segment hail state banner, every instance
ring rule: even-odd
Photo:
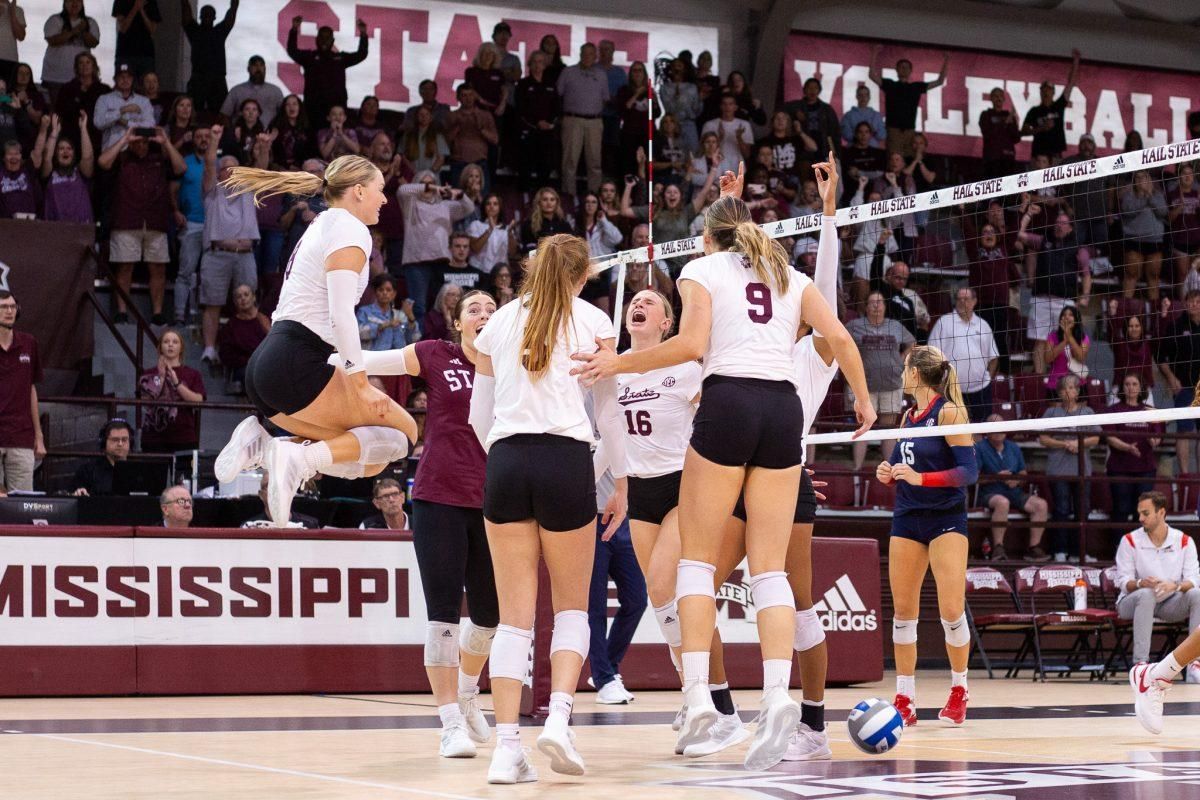
[[[1070,66],[1069,59],[880,43],[885,45],[879,60],[884,77],[896,78],[894,66],[899,57],[912,61],[914,79],[932,81],[938,76],[944,54],[950,57],[945,85],[925,94],[916,127],[928,135],[931,153],[961,156],[981,156],[982,142],[978,124],[980,112],[992,106],[987,96],[995,86],[1005,90],[1020,122],[1030,108],[1040,102],[1039,85],[1047,79],[1056,85],[1056,97],[1063,91]],[[1084,133],[1093,133],[1101,155],[1122,149],[1127,131],[1139,130],[1147,147],[1187,140],[1186,119],[1189,110],[1200,110],[1200,74],[1104,64],[1083,60],[1064,120],[1068,145],[1074,147]],[[822,83],[821,98],[830,103],[839,115],[855,105],[856,88],[863,83],[872,91],[871,105],[885,113],[878,88],[868,77],[873,40],[794,32],[789,37],[782,66],[784,98],[800,98],[805,80],[816,76]],[[1018,159],[1028,158],[1031,139],[1026,138],[1017,150]]]

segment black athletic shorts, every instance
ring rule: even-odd
[[[677,471],[659,476],[648,478],[629,477],[628,518],[660,526],[666,514],[678,505],[682,471]]]
[[[811,478],[806,470],[802,470],[801,480],[796,507],[793,519],[793,524],[813,524],[816,518],[817,500]],[[739,495],[737,503],[733,512],[733,516],[745,522],[746,514],[743,495]]]
[[[254,351],[246,367],[244,385],[247,396],[265,417],[270,418],[279,413],[293,414],[309,406],[320,394],[332,378],[336,368],[326,362],[335,349],[301,323],[289,320],[273,323],[267,336]]]
[[[597,512],[596,491],[591,449],[588,443],[566,437],[548,434],[517,434],[496,441],[489,450],[486,468],[483,513],[487,520],[498,524],[518,522],[533,519],[545,530],[561,532],[574,530],[595,523]]]
[[[700,404],[693,421],[693,430],[690,444],[697,453],[708,460],[724,466],[755,466],[782,470],[799,465],[802,458],[803,407],[792,382],[711,375],[704,380]]]

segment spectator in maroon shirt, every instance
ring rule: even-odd
[[[637,173],[638,167],[636,154],[639,147],[645,147],[647,135],[650,103],[649,98],[648,77],[645,65],[642,61],[634,61],[628,69],[628,82],[618,90],[616,96],[611,102],[617,111],[620,122],[620,146],[621,158],[618,168],[619,172],[626,174]]]
[[[1019,280],[1019,274],[1012,262],[999,231],[994,223],[986,221],[979,230],[978,236],[967,239],[968,265],[968,286],[975,291],[978,301],[977,312],[997,334],[996,339],[1001,356],[1006,356],[1008,352],[1006,332],[1008,328],[1009,287]]]
[[[170,258],[166,233],[171,223],[170,180],[185,173],[187,168],[183,158],[160,127],[151,139],[139,136],[129,127],[119,140],[101,154],[99,164],[101,169],[114,171],[114,184],[110,246],[110,261],[116,274],[118,284],[126,294],[130,293],[134,264],[144,260],[150,271],[150,291],[154,324],[163,324],[166,265]],[[128,316],[124,301],[117,296],[117,322],[128,322]]]
[[[1157,471],[1157,457],[1154,451],[1160,443],[1166,426],[1160,422],[1140,422],[1110,426],[1106,428],[1109,451],[1106,468],[1108,477],[1121,478],[1137,478],[1137,482],[1114,482],[1109,485],[1112,499],[1112,521],[1131,522],[1136,512],[1137,499],[1141,494],[1152,490]],[[1108,413],[1143,411],[1151,408],[1146,402],[1149,396],[1149,387],[1143,383],[1138,373],[1115,370],[1113,375],[1121,377],[1122,383],[1118,401],[1106,409]]]
[[[387,132],[379,131],[365,146],[365,156],[373,162],[383,175],[385,183],[383,191],[386,197],[394,198],[399,187],[413,180],[414,171],[409,161],[401,154],[396,152],[394,140]],[[385,247],[385,264],[393,274],[399,274],[402,262],[404,227],[403,208],[399,202],[389,202],[380,209],[379,221],[374,229],[384,237]]]
[[[451,113],[446,137],[450,147],[450,170],[449,184],[457,185],[463,169],[469,164],[477,164],[484,172],[485,178],[490,172],[488,164],[489,147],[498,144],[499,138],[493,114],[477,106],[477,93],[471,85],[464,83],[458,86],[456,93],[460,103],[460,107]],[[489,188],[485,185],[485,193]]]
[[[79,132],[78,122],[80,110],[91,114],[99,97],[112,91],[112,87],[100,81],[98,62],[90,52],[82,52],[75,57],[74,66],[75,77],[59,90],[54,108],[62,123],[64,134],[73,139],[78,138]],[[90,120],[86,128],[92,140],[93,148],[98,150],[101,139],[99,131]]]
[[[323,123],[332,107],[336,105],[346,106],[348,101],[346,82],[346,70],[364,61],[368,54],[368,40],[366,23],[360,19],[355,23],[359,46],[355,52],[344,52],[334,49],[334,30],[329,26],[321,26],[318,30],[315,50],[301,50],[297,45],[299,32],[304,17],[298,15],[293,17],[286,48],[289,57],[304,69],[304,96],[306,100],[309,126],[314,129]]]
[[[235,312],[220,329],[217,338],[220,361],[229,371],[229,382],[227,386],[231,394],[242,394],[246,366],[251,355],[268,333],[271,323],[269,318],[259,310],[253,289],[248,284],[241,284],[233,290],[233,301]]]
[[[16,297],[8,290],[0,290],[0,492],[33,489],[32,477],[36,461],[44,457],[46,452],[41,426],[37,391],[35,385],[43,378],[36,341],[31,335],[14,330],[20,311]]]
[[[1124,319],[1123,336],[1112,344],[1114,355],[1114,376],[1123,376],[1131,373],[1137,375],[1145,391],[1149,393],[1154,388],[1154,369],[1157,357],[1156,349],[1153,342],[1146,334],[1144,322],[1140,316],[1133,315]],[[1121,395],[1120,387],[1113,387],[1118,399]]]
[[[847,183],[855,181],[862,175],[872,180],[882,174],[885,164],[886,150],[871,146],[872,128],[868,122],[862,121],[856,126],[852,142],[842,152],[842,162],[846,168]]]
[[[1016,169],[1015,148],[1021,138],[1020,128],[1015,114],[1012,110],[1005,108],[1006,94],[1003,88],[995,87],[990,94],[992,108],[981,111],[978,122],[982,138],[983,173],[985,178],[999,177],[1015,173]]]
[[[17,215],[41,217],[42,213],[42,190],[36,169],[23,158],[21,144],[13,139],[3,143],[3,159],[0,165],[0,218],[10,219]]]
[[[89,137],[82,137],[78,154],[73,141],[61,135],[60,120],[56,114],[45,117],[33,158],[35,167],[40,165],[41,177],[45,183],[45,219],[52,221],[66,221],[90,224],[94,218],[90,195],[90,181],[93,176],[95,161]],[[87,113],[80,111],[80,125],[86,127]]]
[[[556,36],[552,34],[547,34],[540,40],[539,49],[546,57],[545,73],[545,80],[552,85],[556,84],[559,76],[566,67],[561,55],[561,46]]]
[[[163,120],[163,126],[172,142],[182,153],[184,146],[191,143],[194,130],[196,126],[196,114],[193,99],[188,95],[182,94],[175,97]]]
[[[235,157],[242,166],[254,166],[254,146],[259,134],[264,133],[265,129],[261,121],[261,107],[257,100],[248,97],[242,104],[239,113],[225,131],[219,144],[222,154]]]
[[[528,58],[528,74],[518,81],[516,88],[516,103],[519,132],[518,144],[520,169],[523,191],[530,191],[546,184],[556,164],[556,146],[559,138],[557,134],[559,99],[555,83],[547,77],[547,54],[538,49]]]
[[[206,396],[203,378],[198,371],[183,364],[184,344],[181,335],[176,331],[169,329],[162,333],[159,341],[157,366],[140,374],[138,385],[139,396],[144,399],[190,403],[202,403]],[[197,448],[199,441],[198,415],[196,409],[172,405],[156,405],[143,408],[142,425],[142,448],[144,452],[172,452]]]
[[[379,99],[373,95],[368,95],[363,98],[356,116],[355,124],[353,129],[360,144],[365,149],[379,133],[386,131],[383,121],[379,116]]]
[[[318,131],[317,138],[318,149],[323,160],[330,162],[336,158],[345,155],[359,155],[364,145],[358,138],[356,131],[352,128],[347,128],[348,117],[345,108],[336,104],[330,110],[327,116],[328,126]]]
[[[271,160],[272,169],[288,171],[298,170],[305,161],[317,155],[315,135],[310,127],[303,102],[297,95],[292,94],[285,97],[280,107],[280,112],[273,121],[271,128],[277,132],[272,148]]]
[[[1190,163],[1182,163],[1177,170],[1178,185],[1169,191],[1166,198],[1169,210],[1168,214],[1171,247],[1175,260],[1177,282],[1182,283],[1188,275],[1192,258],[1200,253],[1200,189],[1197,188],[1194,165]]]
[[[503,74],[499,67],[499,55],[494,45],[490,42],[482,42],[479,47],[471,66],[465,70],[464,80],[476,90],[479,107],[492,113],[494,118],[503,116],[509,100]]]

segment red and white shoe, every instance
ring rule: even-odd
[[[1172,681],[1151,678],[1150,672],[1154,664],[1139,663],[1132,668],[1129,674],[1129,681],[1134,694],[1136,716],[1143,727],[1150,733],[1160,734],[1163,726],[1163,703],[1165,692],[1170,689]]]
[[[912,699],[907,696],[898,693],[893,700],[893,705],[901,715],[905,727],[912,727],[916,725],[918,720],[915,708]]]
[[[966,686],[953,686],[947,702],[939,714],[939,719],[948,724],[956,726],[962,725],[965,721],[969,696]]]

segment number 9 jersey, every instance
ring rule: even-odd
[[[796,383],[797,378],[792,355],[801,318],[801,303],[803,292],[813,281],[795,269],[791,272],[787,293],[778,293],[761,282],[744,254],[731,252],[719,252],[688,262],[680,276],[680,280],[692,280],[705,288],[711,297],[712,319],[709,347],[704,359],[704,377],[716,375]]]
[[[623,374],[618,376],[618,401],[628,437],[626,444],[626,459],[628,475],[638,478],[652,478],[681,470],[691,435],[695,406],[693,402],[701,391],[702,367],[694,361],[638,374]]]

